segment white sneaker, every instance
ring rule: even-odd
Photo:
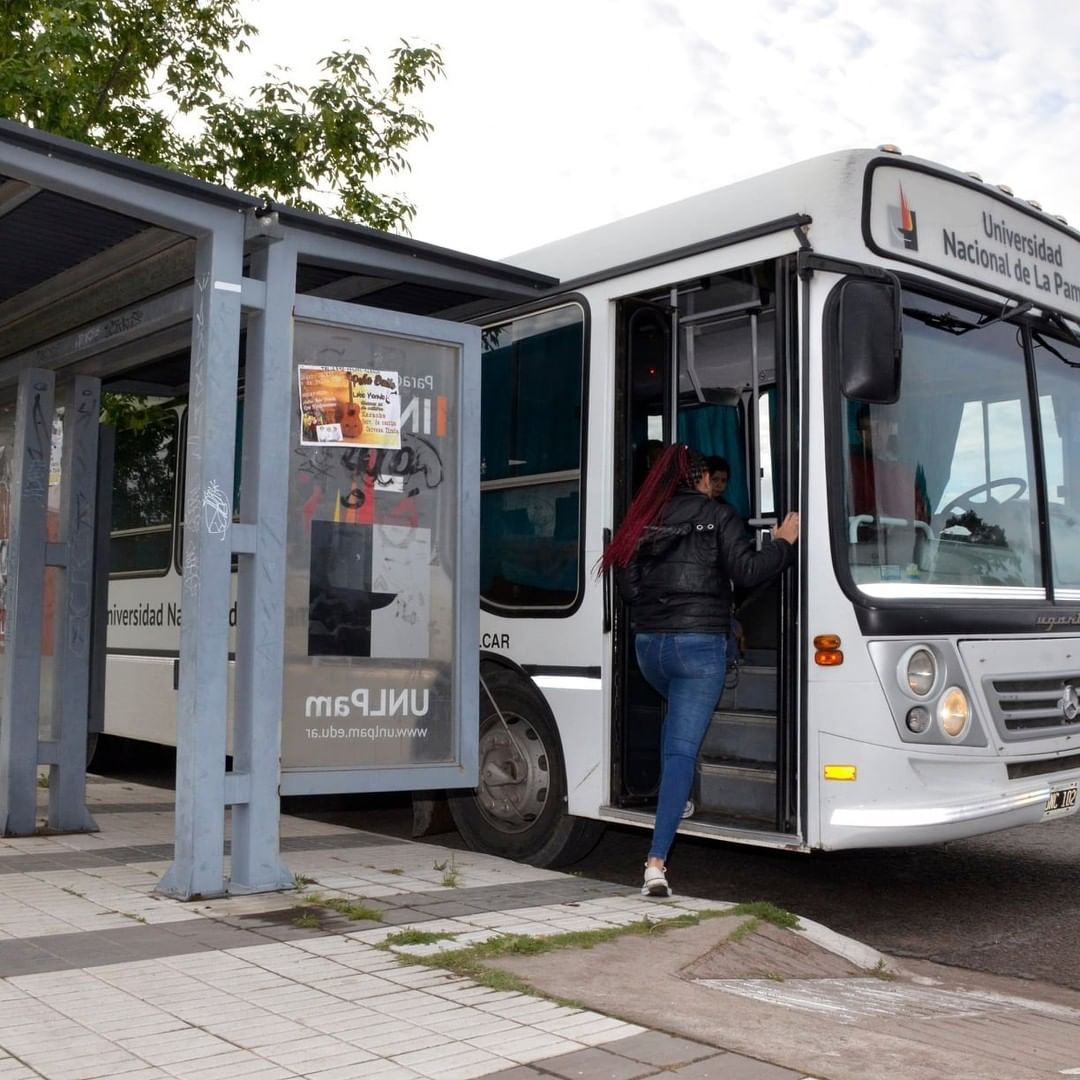
[[[672,891],[666,879],[666,869],[661,868],[646,864],[644,874],[644,882],[641,890],[642,896],[661,897],[671,897]]]
[[[693,799],[689,799],[686,803],[681,815],[684,820],[690,818],[696,813],[696,807]]]

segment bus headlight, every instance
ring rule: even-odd
[[[919,697],[924,697],[929,694],[934,685],[937,675],[937,666],[933,655],[928,649],[918,648],[911,652],[908,658],[906,668],[906,676],[907,686],[911,693]]]
[[[944,733],[952,739],[958,739],[965,734],[970,723],[971,715],[970,706],[965,692],[961,688],[953,686],[947,689],[940,699],[937,710],[939,722]]]
[[[907,712],[905,720],[908,730],[915,734],[921,734],[927,731],[931,722],[931,716],[929,710],[924,706],[915,706]]]

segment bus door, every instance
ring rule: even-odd
[[[729,481],[722,498],[737,510],[760,547],[781,512],[797,507],[794,339],[793,271],[786,260],[772,261],[679,285],[660,295],[624,301],[619,324],[626,353],[619,396],[621,455],[616,454],[616,521],[620,520],[642,479],[651,439],[684,441],[708,457],[724,459]],[[735,590],[733,608],[738,640],[729,642],[728,682],[699,756],[689,827],[788,834],[797,830],[796,619],[796,593],[787,575],[750,590]],[[623,700],[615,718],[615,804],[630,808],[656,801],[662,705],[635,668],[626,611],[620,611],[615,639]],[[651,328],[663,313],[663,332]]]

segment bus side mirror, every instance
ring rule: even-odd
[[[900,285],[892,276],[887,280],[848,277],[839,284],[838,321],[837,331],[842,392],[846,398],[876,404],[893,404],[899,399],[902,342]]]

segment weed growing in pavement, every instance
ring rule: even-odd
[[[405,871],[401,868],[392,868],[385,870],[385,874],[386,873],[399,876],[404,875]]]
[[[313,907],[318,907],[334,911],[354,921],[372,921],[381,922],[383,917],[382,911],[368,907],[361,902],[352,900],[346,897],[324,897],[319,894],[314,894],[305,898],[308,904]]]
[[[320,922],[316,914],[309,910],[305,910],[301,909],[291,920],[293,926],[300,928],[311,929],[316,929],[320,928]]]
[[[388,947],[396,945],[418,945],[429,944],[444,940],[452,940],[459,936],[455,933],[445,933],[425,931],[417,929],[407,929],[391,933],[380,943],[380,947]]]
[[[296,891],[302,891],[307,885],[316,884],[315,879],[299,873],[295,873],[293,881],[293,886]]]
[[[896,978],[896,974],[889,967],[885,959],[881,957],[875,967],[871,970],[870,974],[884,981],[891,981]]]
[[[455,888],[459,883],[460,874],[456,866],[455,857],[455,853],[451,852],[448,860],[445,860],[441,863],[436,860],[433,864],[434,869],[443,873],[442,884],[446,887],[451,888]]]

